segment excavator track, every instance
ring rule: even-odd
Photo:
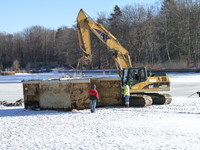
[[[166,94],[154,93],[140,93],[136,94],[131,94],[130,97],[130,104],[129,102],[130,107],[144,107],[149,106],[153,104],[157,105],[170,104],[172,100],[172,98],[170,94]]]
[[[166,104],[170,104],[172,100],[172,98],[170,94],[166,94],[154,93],[144,93],[147,95],[151,97],[153,101],[153,104],[160,105]]]
[[[129,106],[132,107],[144,107],[152,105],[153,101],[151,97],[151,96],[140,94],[132,94],[130,95]]]

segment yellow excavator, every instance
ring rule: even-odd
[[[167,104],[171,103],[172,97],[168,94],[161,94],[157,91],[170,91],[170,80],[168,76],[164,73],[152,74],[147,71],[145,67],[132,67],[131,61],[129,53],[119,42],[103,25],[96,22],[91,18],[81,9],[78,14],[77,20],[77,24],[79,43],[83,57],[79,60],[83,61],[87,60],[92,61],[91,49],[91,45],[90,32],[93,32],[96,37],[103,42],[112,53],[113,55],[113,59],[115,63],[120,77],[122,82],[122,87],[126,83],[130,88],[130,106],[147,106],[153,104]]]

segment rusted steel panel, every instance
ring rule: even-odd
[[[72,107],[75,108],[83,109],[85,108],[89,108],[89,103],[90,103],[89,99],[88,92],[90,88],[90,83],[82,83],[76,84],[78,83],[73,83],[71,84],[70,95],[71,97],[70,98],[72,103]]]
[[[100,101],[99,105],[111,106],[122,105],[121,94],[121,80],[118,78],[100,78],[98,79],[91,79],[91,85],[96,84],[97,88],[97,89],[99,92],[100,97]]]
[[[34,83],[27,82],[29,83],[23,84],[23,86],[24,100],[25,108],[33,106],[36,106],[37,105],[38,107],[40,99],[39,98],[39,83],[37,82],[32,82]]]
[[[52,82],[46,82],[44,83],[40,83],[40,108],[43,109],[71,109],[71,105],[70,96],[69,90],[65,90],[68,89],[69,89],[70,83]]]

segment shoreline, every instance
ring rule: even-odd
[[[150,68],[150,71],[155,72],[161,72],[176,73],[200,73],[200,68],[183,68],[181,69],[165,69],[161,70],[157,69],[153,69],[151,70]]]

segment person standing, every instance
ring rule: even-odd
[[[90,89],[88,93],[90,97],[90,107],[91,113],[94,113],[95,111],[96,105],[96,101],[99,100],[99,94],[97,90],[96,89],[96,85],[94,85],[93,84],[92,89]]]
[[[125,83],[123,87],[122,86],[123,91],[123,95],[125,99],[125,106],[128,107],[129,107],[129,103],[130,91],[129,85]]]

